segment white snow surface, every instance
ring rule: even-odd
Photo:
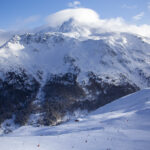
[[[73,150],[71,149],[78,150],[148,150],[150,147],[150,89],[145,89],[130,95],[126,96],[115,101],[102,107],[91,113],[87,116],[81,116],[75,119],[79,120],[77,121],[73,120],[62,124],[57,126],[47,127],[38,127],[24,126],[19,128],[15,130],[11,133],[7,135],[2,135],[0,138],[0,149],[3,150]]]
[[[64,58],[67,56],[74,59],[73,65],[78,67],[80,69],[80,73],[77,80],[80,81],[86,80],[86,72],[93,72],[98,75],[106,74],[110,75],[112,79],[116,77],[119,73],[123,73],[130,80],[137,85],[142,88],[148,87],[147,82],[143,81],[141,77],[138,76],[138,71],[142,70],[145,77],[150,76],[150,38],[146,38],[141,36],[127,33],[115,32],[106,32],[102,33],[97,30],[99,29],[90,28],[83,26],[81,26],[74,21],[74,19],[70,19],[64,22],[59,28],[53,29],[48,28],[39,32],[35,33],[27,33],[23,35],[16,35],[2,46],[0,48],[0,70],[6,72],[9,70],[13,70],[17,72],[19,68],[23,68],[28,71],[29,74],[31,74],[37,78],[37,72],[39,71],[43,72],[45,79],[49,73],[56,74],[62,74],[68,72],[71,64],[69,62],[65,63]]]

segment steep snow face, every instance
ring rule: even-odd
[[[150,84],[148,81],[143,83],[142,78],[146,78],[150,76],[150,46],[149,42],[145,38],[138,36],[130,34],[124,33],[110,33],[96,34],[93,32],[89,31],[90,34],[83,35],[81,36],[80,32],[84,31],[83,29],[74,24],[72,19],[67,22],[63,23],[57,32],[51,32],[31,34],[27,34],[19,36],[14,36],[13,38],[0,48],[0,58],[1,70],[8,70],[11,68],[16,68],[20,67],[26,70],[35,75],[39,70],[45,73],[45,74],[50,73],[54,74],[65,73],[70,69],[71,65],[77,66],[80,70],[78,81],[81,82],[84,78],[86,81],[86,73],[93,72],[98,75],[104,74],[108,74],[114,78],[115,78],[116,74],[122,73],[126,75],[131,80],[135,83],[136,82],[138,86],[142,87],[146,87]],[[71,58],[73,62],[66,61],[65,59],[66,57]],[[140,73],[144,76],[139,75]]]
[[[91,149],[98,150],[110,149],[121,150],[130,150],[137,149],[142,150],[149,149],[150,145],[150,93],[150,89],[145,89],[136,93],[126,96],[115,101],[98,109],[87,116],[77,116],[69,122],[58,126],[52,127],[41,127],[35,128],[30,126],[26,126],[19,128],[15,130],[11,133],[4,137],[0,137],[0,145],[3,150],[13,150],[20,149],[24,150],[28,149],[37,150],[35,149],[47,150],[51,149],[55,150],[62,149],[68,150],[73,149],[78,150],[82,149],[91,150]]]

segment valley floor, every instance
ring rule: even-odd
[[[77,122],[73,120],[71,121],[57,126],[49,127],[36,127],[26,126],[19,128],[15,130],[11,133],[6,135],[1,135],[0,140],[0,150],[146,150],[150,149],[150,89],[145,89],[133,94],[132,94],[117,100],[91,113],[85,117],[79,117]]]

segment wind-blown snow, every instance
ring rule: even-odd
[[[69,71],[70,63],[65,63],[64,59],[66,56],[71,58],[75,60],[72,65],[76,66],[80,69],[80,73],[77,80],[80,81],[86,80],[86,76],[87,72],[91,71],[98,75],[109,74],[113,80],[117,74],[122,73],[127,76],[135,83],[140,87],[148,87],[147,82],[144,81],[141,76],[138,75],[140,70],[143,70],[144,75],[148,77],[150,73],[150,66],[149,68],[150,60],[150,48],[149,39],[143,37],[125,33],[117,33],[93,34],[88,36],[78,35],[74,34],[78,26],[74,30],[68,33],[58,32],[54,32],[31,34],[27,34],[20,36],[14,36],[13,38],[0,48],[0,65],[1,70],[10,70],[11,68],[16,69],[20,67],[23,68],[35,76],[39,70],[46,74],[50,73],[54,74],[65,73]],[[70,25],[65,24],[67,28]],[[68,22],[72,24],[72,22]]]
[[[123,18],[119,17],[107,19],[108,18],[101,18],[94,10],[87,8],[74,8],[72,9],[68,9],[62,10],[48,16],[46,19],[48,26],[53,27],[61,26],[62,23],[72,18],[73,19],[81,26],[83,26],[86,28],[96,28],[97,32],[97,33],[108,32],[126,32],[130,33],[137,34],[144,36],[150,37],[150,25],[146,24],[141,25],[131,24],[127,23]]]
[[[9,40],[12,35],[12,33],[7,31],[1,30],[0,31],[0,46],[1,46]]]
[[[38,149],[43,150],[51,150],[49,149],[58,150],[68,150],[72,149],[79,150],[114,150],[131,150],[135,149],[140,150],[144,150],[149,149],[150,145],[150,93],[150,89],[145,89],[134,94],[129,95],[119,99],[99,109],[85,117],[85,116],[77,118],[79,121],[77,122],[73,120],[67,123],[58,126],[50,127],[34,127],[26,126],[19,128],[12,133],[4,137],[0,137],[0,145],[2,150],[34,150]]]

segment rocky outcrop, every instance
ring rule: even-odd
[[[77,81],[77,75],[70,73],[66,73],[68,74],[60,75],[51,75],[50,77],[47,81],[43,88],[44,98],[44,102],[43,100],[41,111],[43,119],[40,118],[40,124],[48,125],[60,123],[62,117],[67,113],[72,113],[78,109],[91,111],[96,109],[121,97],[137,91],[139,88],[125,77],[121,73],[119,83],[115,84],[115,80],[111,79],[112,83],[108,83],[109,76],[107,76],[105,81],[100,77],[97,76],[93,73],[89,73],[88,78],[89,76],[89,80],[87,84],[79,84]]]
[[[26,124],[31,114],[34,114],[38,113],[42,114],[37,123],[37,124],[50,125],[55,125],[61,122],[66,113],[72,113],[78,109],[91,111],[112,101],[125,95],[135,92],[140,89],[135,85],[128,81],[124,75],[120,75],[119,83],[116,84],[115,80],[111,79],[112,83],[108,82],[109,76],[107,76],[105,82],[100,76],[96,76],[94,73],[90,72],[88,75],[88,84],[81,84],[77,82],[78,74],[66,73],[67,74],[50,75],[42,88],[43,97],[40,101],[40,103],[34,103],[37,97],[38,92],[41,85],[33,76],[27,74],[25,70],[20,69],[20,74],[13,72],[6,72],[4,80],[0,79],[0,120],[1,124],[4,120],[11,118],[14,114],[15,118],[15,123],[22,125]]]
[[[39,87],[39,83],[35,80],[35,78],[30,75],[27,74],[24,70],[20,69],[20,74],[18,74],[14,72],[7,72],[4,76],[4,80],[0,79],[0,122],[1,124],[4,120],[12,118],[13,115],[15,115],[15,122],[22,125],[23,124],[24,124],[27,122],[28,118],[32,111],[32,103],[35,99],[36,96],[38,92]]]

